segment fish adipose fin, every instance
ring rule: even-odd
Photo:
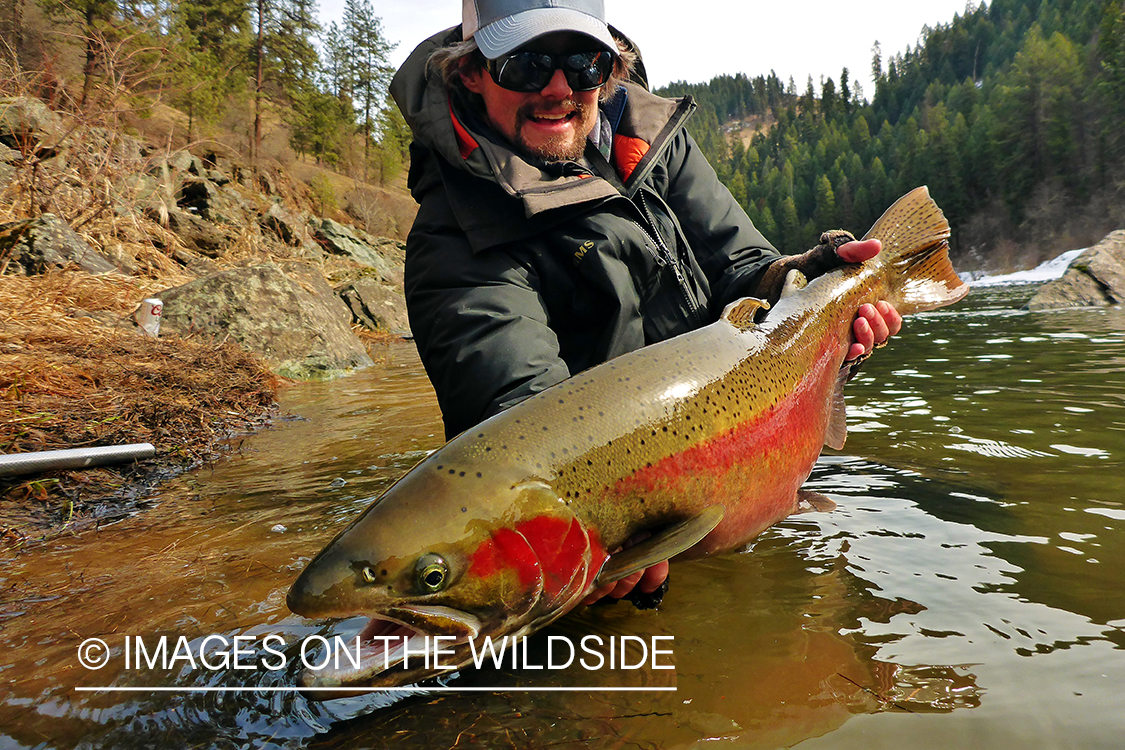
[[[604,564],[595,581],[595,588],[617,581],[634,573],[671,558],[695,545],[716,527],[723,518],[725,511],[724,505],[709,506],[694,517],[658,532],[646,539],[611,556]]]
[[[755,323],[755,316],[759,309],[768,310],[771,306],[766,300],[750,297],[746,297],[730,303],[723,311],[721,318],[737,328],[741,331],[745,331],[753,327]]]
[[[958,301],[968,293],[969,287],[956,275],[948,255],[949,224],[940,209],[931,199],[926,186],[915,189],[895,202],[876,222],[864,238],[879,238],[884,248],[871,262],[888,267],[892,276],[888,300],[903,315],[930,310]]]

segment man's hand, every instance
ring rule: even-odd
[[[664,583],[668,576],[669,566],[668,561],[663,561],[646,569],[632,574],[627,577],[601,587],[592,592],[583,600],[583,604],[590,605],[607,596],[616,599],[620,599],[626,597],[636,588],[647,594],[654,592]],[[642,532],[633,536],[620,548],[614,550],[614,554],[622,549],[630,547],[648,538],[650,533]]]
[[[645,593],[651,593],[660,587],[668,577],[669,565],[667,561],[663,561],[644,570],[636,572],[625,578],[597,589],[589,594],[582,602],[586,605],[590,605],[607,596],[616,599],[624,598],[636,588]]]
[[[846,361],[852,361],[872,351],[876,346],[884,344],[890,337],[898,333],[902,326],[902,317],[892,305],[885,301],[879,301],[875,305],[865,304],[860,307],[853,325],[853,341],[846,357]],[[859,263],[874,257],[881,249],[881,242],[876,239],[858,241],[851,241],[837,248],[836,253],[840,260],[849,263]]]

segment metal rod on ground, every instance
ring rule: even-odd
[[[0,477],[21,475],[53,470],[82,468],[151,458],[155,453],[154,445],[147,443],[35,452],[5,455],[0,455]]]

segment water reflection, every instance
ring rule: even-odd
[[[231,458],[161,489],[155,510],[77,539],[65,538],[4,561],[1,574],[0,744],[34,747],[603,747],[644,748],[826,746],[837,748],[899,745],[909,735],[911,747],[1116,747],[1125,730],[1120,700],[1125,664],[1125,596],[1118,573],[1124,564],[1125,316],[1120,310],[1021,313],[1028,290],[1004,288],[975,293],[958,308],[914,317],[890,349],[871,359],[848,390],[850,438],[845,452],[821,458],[810,485],[838,501],[836,512],[795,516],[764,534],[747,553],[675,566],[667,603],[654,613],[621,606],[589,609],[565,618],[531,642],[540,655],[549,635],[673,636],[675,670],[467,670],[445,681],[450,688],[675,686],[676,692],[432,692],[409,696],[372,695],[320,704],[289,692],[149,693],[75,692],[77,686],[284,688],[295,681],[297,645],[308,636],[346,631],[347,626],[307,622],[286,611],[283,593],[311,555],[409,467],[441,444],[440,419],[424,374],[410,345],[388,347],[375,369],[345,380],[296,386],[283,396],[292,419],[242,442]],[[169,671],[123,668],[124,636],[184,638],[195,651],[209,635],[282,638],[287,667],[273,670],[201,669],[181,662]],[[110,665],[92,672],[76,662],[78,643],[99,636],[113,649]],[[252,648],[251,664],[269,656]]]

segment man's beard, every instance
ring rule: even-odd
[[[564,106],[567,111],[575,113],[573,121],[579,125],[573,130],[533,146],[527,143],[522,136],[522,128],[536,110],[542,108],[531,104],[521,107],[516,116],[515,137],[517,149],[525,155],[544,161],[576,161],[583,155],[588,132],[584,132],[583,123],[596,123],[596,113],[590,112],[597,107],[568,100]]]

